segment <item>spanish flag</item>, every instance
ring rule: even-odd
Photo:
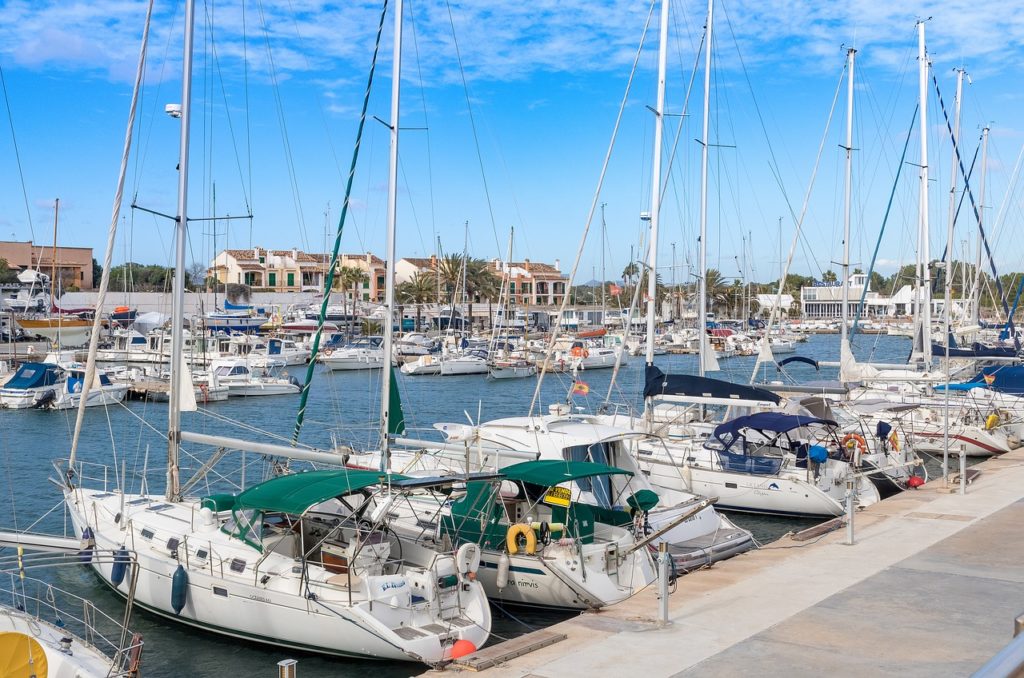
[[[572,395],[587,395],[589,392],[589,385],[584,382],[580,381],[576,381],[573,386],[572,391]]]
[[[991,385],[994,383],[995,379],[995,374],[984,374],[983,376],[984,380],[987,385]]]

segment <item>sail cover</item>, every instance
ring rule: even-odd
[[[780,396],[767,390],[716,379],[694,375],[666,374],[656,366],[647,366],[645,373],[644,398],[671,395],[679,395],[683,396],[771,402],[777,405],[781,400]]]

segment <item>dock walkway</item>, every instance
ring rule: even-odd
[[[741,676],[746,675],[829,676],[969,676],[1012,638],[1013,620],[1024,608],[1024,448],[973,467],[982,471],[963,496],[947,491],[941,479],[875,505],[856,515],[856,545],[847,546],[845,528],[802,543],[786,537],[765,547],[682,578],[670,600],[671,625],[658,626],[656,592],[650,589],[609,610],[581,615],[549,628],[567,639],[482,672],[490,675],[544,677],[636,675],[652,678],[663,676]]]

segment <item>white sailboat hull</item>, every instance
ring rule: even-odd
[[[78,489],[66,491],[66,503],[77,534],[90,526],[99,549],[134,549],[139,566],[134,602],[143,608],[177,622],[236,638],[329,655],[437,662],[450,658],[451,642],[463,638],[479,646],[487,641],[490,618],[483,595],[464,594],[461,606],[448,618],[440,621],[429,600],[419,607],[400,604],[404,594],[433,575],[431,570],[405,575],[367,576],[365,581],[344,587],[321,578],[304,582],[300,576],[289,574],[294,561],[274,554],[262,561],[256,553],[233,552],[217,529],[205,534],[188,528],[199,508],[196,503],[166,505],[156,498],[127,495],[122,500],[132,516],[115,523],[113,518],[121,516],[122,498],[120,494]],[[181,564],[187,575],[185,606],[176,614],[171,604],[174,573]],[[103,581],[123,595],[128,591],[128,576],[117,585],[113,579],[113,563],[91,564]],[[233,560],[247,554],[242,574],[230,569]],[[181,539],[175,559],[165,543],[172,537]],[[168,531],[166,523],[181,522]],[[150,508],[168,506],[155,513]]]

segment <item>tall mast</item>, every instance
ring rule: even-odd
[[[921,343],[919,357],[928,366],[931,362],[931,289],[928,202],[928,135],[927,112],[928,84],[927,75],[929,66],[925,46],[925,21],[918,21],[919,54],[919,96],[920,118],[920,191],[919,214],[919,240],[918,277],[920,310],[919,314]]]
[[[852,161],[853,139],[854,79],[855,59],[856,49],[850,48],[847,52],[848,88],[845,153],[846,159],[845,169],[843,253],[842,272],[841,345],[846,346],[849,340],[848,333],[849,303],[850,286],[849,271],[851,227],[852,197]]]
[[[956,197],[959,162],[959,155],[962,91],[963,82],[965,71],[961,68],[956,68],[957,82],[954,106],[953,152],[949,197],[947,229],[947,254],[944,269],[944,296],[946,348],[947,372],[948,368],[949,337],[951,325],[954,243],[954,226],[956,211]],[[966,295],[965,289],[961,297]]]
[[[187,0],[185,12],[182,97],[180,115],[180,127],[178,199],[175,234],[176,239],[175,260],[172,294],[171,352],[168,433],[168,449],[166,495],[167,501],[174,502],[180,500],[180,492],[178,463],[181,431],[181,389],[183,361],[184,283],[187,228],[187,202],[189,143],[191,110],[194,13],[194,0]]]
[[[606,277],[605,258],[606,236],[605,208],[607,203],[601,202],[601,224],[602,228],[601,241],[601,306],[602,309],[601,318],[602,327],[605,326],[606,302]]]
[[[653,365],[655,326],[655,314],[657,283],[656,278],[658,239],[658,228],[660,223],[662,145],[667,67],[669,0],[662,0],[660,19],[660,32],[657,95],[654,141],[651,192],[651,226],[648,262],[646,355],[645,359],[648,366]]]
[[[699,375],[705,376],[709,349],[707,334],[707,280],[707,202],[709,123],[709,110],[713,17],[714,0],[708,0],[705,52],[704,95],[702,137],[701,141],[702,149],[701,189],[700,204],[700,226],[698,311]]]
[[[50,307],[48,314],[52,317],[55,308],[58,288],[57,263],[58,254],[57,245],[57,237],[59,206],[59,198],[55,198],[54,208],[53,243],[51,266]],[[57,339],[58,349],[60,346],[60,339],[61,315],[58,311],[58,334]]]
[[[390,466],[389,424],[391,397],[394,294],[395,248],[399,122],[403,0],[395,0],[394,46],[392,72],[392,95],[390,121],[390,141],[386,233],[385,307],[382,348],[384,353],[385,369],[381,379],[382,386],[381,401],[381,472],[387,471]]]
[[[983,246],[981,233],[985,204],[985,184],[989,127],[985,126],[982,131],[982,158],[980,186],[980,195],[978,209],[978,224],[977,247],[974,276],[974,300],[973,304],[974,324],[980,325],[981,283],[982,250]]]

